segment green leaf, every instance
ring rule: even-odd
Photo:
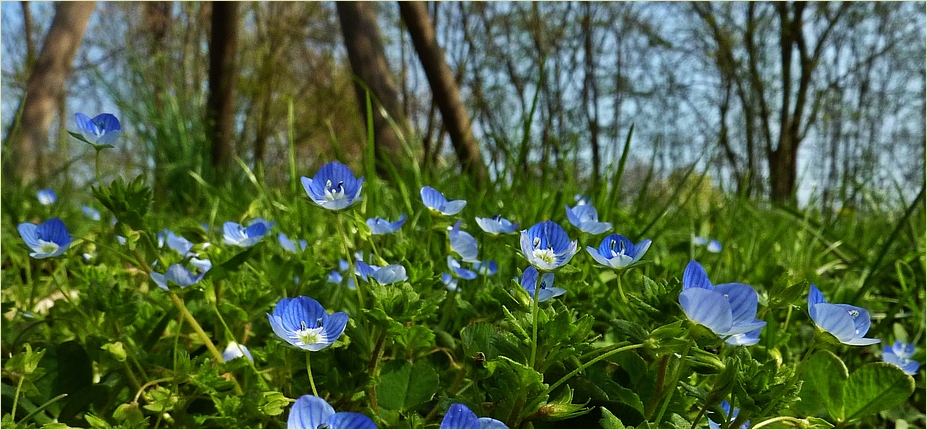
[[[897,366],[886,363],[870,363],[854,371],[843,388],[843,400],[846,419],[840,421],[850,421],[885,410],[892,408],[906,401],[913,393],[915,389],[915,381],[911,376],[906,374]]]
[[[829,351],[818,351],[799,370],[801,379],[804,380],[800,394],[801,400],[795,405],[798,410],[809,415],[817,415],[817,410],[822,406],[832,418],[842,422],[844,415],[844,387],[848,378],[848,371],[844,363],[835,355]]]
[[[467,357],[474,357],[481,353],[486,360],[494,360],[498,355],[498,350],[492,345],[491,340],[500,330],[489,323],[474,323],[464,328],[461,333],[462,346]]]
[[[127,355],[122,342],[114,342],[105,344],[100,348],[110,353],[118,362],[123,362],[127,359]]]
[[[266,415],[271,416],[276,416],[282,414],[285,408],[291,402],[281,392],[274,391],[263,392],[263,396],[258,405],[259,410]]]
[[[90,424],[91,428],[97,428],[101,429],[106,428],[110,428],[111,426],[107,421],[90,413],[84,414],[84,419]]]
[[[430,400],[437,391],[440,383],[439,376],[427,362],[419,361],[413,364],[406,361],[392,361],[384,364],[377,386],[377,399],[380,406],[387,409],[406,411],[412,410],[423,403]]]
[[[207,279],[218,280],[225,278],[231,273],[236,271],[250,256],[257,249],[261,246],[261,242],[237,254],[221,264],[212,268],[204,275],[203,280]]]
[[[602,417],[599,421],[600,426],[604,429],[624,429],[626,428],[619,418],[618,418],[613,414],[605,407],[600,407],[602,415]]]

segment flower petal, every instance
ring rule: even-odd
[[[816,325],[823,330],[833,335],[843,343],[847,343],[857,337],[855,323],[847,310],[840,306],[834,304],[824,303],[820,303],[815,305],[811,308],[812,318]]]
[[[703,288],[691,288],[681,291],[679,298],[680,304],[688,318],[692,321],[705,326],[718,335],[729,334],[733,324],[731,307],[727,299],[721,293]]]
[[[481,426],[476,414],[472,412],[469,408],[459,402],[451,405],[445,415],[439,428],[444,429],[479,429]]]
[[[693,260],[688,263],[684,272],[682,282],[684,291],[691,288],[696,288],[712,290],[714,289],[708,278],[704,268],[696,261]]]
[[[335,414],[334,409],[324,400],[318,397],[310,395],[305,395],[298,398],[292,407],[287,422],[287,429],[315,429],[322,425],[327,423],[328,419]]]
[[[377,427],[373,421],[363,414],[352,412],[338,412],[328,418],[327,422],[328,428],[335,429],[376,429]]]

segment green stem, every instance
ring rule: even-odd
[[[342,225],[340,217],[335,213],[335,221],[336,227],[342,239],[342,243],[346,258],[349,264],[349,271],[350,275],[354,281],[355,289],[358,301],[358,308],[359,310],[364,308],[363,295],[361,290],[361,286],[357,279],[355,271],[355,260],[351,254],[347,236]]]
[[[773,423],[781,421],[784,422],[788,422],[795,427],[805,428],[803,427],[808,421],[789,416],[779,416],[761,422],[753,426],[754,429],[760,428]]]
[[[226,331],[233,340],[238,346],[239,351],[245,358],[248,362],[250,367],[255,374],[260,383],[263,390],[269,391],[270,389],[266,382],[263,378],[253,362],[245,354],[241,344],[237,342],[231,334],[232,332],[224,320],[219,311],[215,305],[213,305],[213,309],[220,322]]]
[[[535,369],[536,359],[536,355],[538,343],[537,339],[538,329],[539,296],[539,292],[543,273],[539,270],[533,295],[532,318],[533,329],[532,336],[532,347],[529,364],[532,369]]]
[[[44,403],[30,413],[17,423],[16,422],[16,427],[20,427],[23,423],[44,410],[53,403],[69,395],[65,393],[57,396]]]
[[[623,352],[644,347],[644,344],[635,344],[629,345],[622,346],[602,354],[578,367],[560,379],[553,384],[546,390],[546,394],[550,393],[558,387],[580,372],[586,369],[592,365],[613,355]],[[605,349],[614,348],[615,346],[613,345],[605,348]]]
[[[615,271],[617,285],[619,294],[623,303],[623,304],[627,305],[628,303],[627,297],[625,295],[623,291],[621,280],[621,271]]]
[[[313,395],[318,397],[318,392],[315,385],[311,369],[310,361],[310,357],[311,353],[307,352],[306,355],[306,364],[307,372],[309,379]]]
[[[18,401],[25,378],[25,375],[20,375],[15,394],[12,409],[10,421],[15,422],[15,417],[18,405]]]
[[[102,179],[99,166],[100,166],[100,155],[101,151],[100,149],[96,149],[95,160],[95,174],[97,181],[98,185],[102,187],[103,186]]]
[[[673,382],[669,387],[668,394],[656,418],[652,423],[656,424],[659,428],[659,424],[671,400],[683,371],[686,367],[686,362],[685,360],[694,341],[691,335],[680,358],[679,366],[674,377]]]
[[[169,290],[168,294],[169,298],[182,314],[184,318],[191,326],[204,343],[210,352],[219,363],[225,362],[224,361],[221,354],[184,304],[183,300],[175,293]]]

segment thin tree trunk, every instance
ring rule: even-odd
[[[601,163],[598,125],[598,95],[596,83],[592,25],[591,27],[592,15],[591,3],[584,3],[584,15],[582,23],[584,33],[585,67],[585,83],[583,87],[583,105],[587,118],[590,134],[590,142],[592,153],[592,165],[593,169],[592,184],[593,193],[598,192],[601,182],[600,167]]]
[[[217,180],[228,180],[235,154],[234,135],[234,125],[235,107],[234,100],[237,77],[236,61],[238,16],[238,4],[234,2],[213,2],[212,6],[210,47],[209,88],[207,121],[211,131],[211,155],[212,165]]]
[[[27,81],[25,94],[21,104],[21,113],[10,137],[4,174],[6,179],[27,182],[39,181],[40,185],[44,182],[43,153],[48,140],[48,133],[50,125],[56,115],[60,96],[66,79],[70,73],[74,59],[95,6],[95,2],[61,2],[56,5],[55,15],[41,51]]]
[[[421,2],[399,2],[400,14],[406,25],[432,90],[434,99],[440,110],[452,144],[464,171],[474,179],[479,187],[484,186],[489,178],[480,153],[479,147],[472,133],[469,116],[462,102],[454,76],[444,57],[444,52],[437,42],[425,4]]]
[[[36,59],[36,50],[33,32],[34,32],[31,10],[28,1],[22,1],[21,5],[23,17],[23,25],[26,42],[26,61],[24,70],[29,73]]]

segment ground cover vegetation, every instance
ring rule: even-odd
[[[2,427],[181,428],[900,428],[925,426],[925,220],[923,166],[923,64],[923,17],[914,5],[807,3],[696,4],[544,3],[389,4],[185,3],[33,5],[17,4],[27,39],[7,37],[11,4],[4,3],[4,55],[22,48],[14,71],[4,62],[4,87],[23,97],[5,126],[0,241],[0,350]],[[32,41],[32,11],[45,11],[51,29],[40,53]],[[64,94],[117,107],[69,113]],[[60,66],[79,58],[70,79]],[[43,137],[56,117],[56,139]],[[49,117],[37,107],[59,106]]]

